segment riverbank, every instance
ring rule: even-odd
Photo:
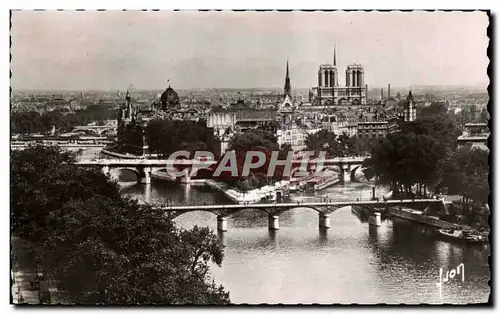
[[[427,215],[420,211],[407,208],[400,208],[402,209],[394,208],[388,208],[388,215],[404,219],[413,221],[418,223],[423,224],[439,229],[453,229],[472,230],[472,228],[468,226],[449,222],[441,220],[440,221],[440,217]]]
[[[104,149],[103,150],[102,148],[101,153],[108,156],[120,158],[127,159],[138,159],[142,157],[140,156],[139,156],[128,154],[123,154],[111,151]]]
[[[278,182],[274,185],[267,185],[262,187],[258,189],[254,189],[246,192],[241,192],[236,190],[226,183],[209,179],[198,179],[194,180],[190,180],[190,184],[194,184],[196,186],[208,186],[213,189],[222,192],[230,199],[234,202],[240,204],[248,203],[251,204],[257,203],[267,199],[268,200],[275,200],[280,197],[277,194],[282,193],[281,197],[283,197],[289,183],[287,180],[285,180]]]
[[[233,203],[243,204],[247,203],[252,204],[260,202],[266,199],[269,200],[275,200],[286,195],[290,184],[289,180],[283,180],[273,185],[267,185],[260,188],[251,190],[244,192],[239,191],[227,183],[210,179],[190,179],[188,184],[192,186],[207,186],[214,190],[224,193]],[[179,182],[176,178],[165,171],[158,171],[150,175],[152,178],[158,180],[162,181]],[[279,192],[282,194],[278,197]]]

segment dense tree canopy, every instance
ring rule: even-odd
[[[465,146],[453,154],[446,162],[443,166],[442,181],[442,186],[446,187],[449,194],[457,194],[462,196],[464,201],[468,202],[472,201],[478,204],[485,204],[488,202],[489,190],[489,184],[488,180],[489,170],[489,161],[488,163],[489,152],[485,150],[472,148]]]
[[[72,155],[61,153],[57,148],[35,147],[12,153],[11,166],[12,232],[30,240],[41,248],[44,265],[60,283],[60,287],[73,302],[92,304],[100,303],[113,304],[144,304],[151,303],[174,304],[224,304],[229,302],[229,294],[212,282],[207,273],[209,261],[221,266],[223,255],[223,248],[215,235],[207,228],[196,227],[190,230],[181,230],[161,211],[121,197],[117,185],[111,182],[98,170],[86,170],[74,167]]]
[[[229,149],[237,151],[246,151],[253,150],[261,148],[266,149],[273,151],[278,151],[279,149],[276,136],[272,133],[257,129],[255,130],[251,129],[243,133],[239,133],[234,136],[233,137],[230,142]]]
[[[422,115],[414,122],[401,123],[400,132],[389,136],[374,147],[371,157],[365,163],[365,173],[368,177],[375,176],[380,184],[390,184],[396,193],[412,191],[412,187],[416,184],[418,188],[425,186],[445,187],[448,194],[460,194],[466,204],[472,202],[482,206],[487,203],[489,193],[488,174],[488,151],[467,147],[457,150],[457,138],[460,134],[460,117],[448,112],[444,103],[433,103],[422,111]],[[420,193],[419,188],[416,193]]]
[[[393,189],[408,192],[414,184],[430,184],[434,183],[439,172],[440,166],[446,156],[446,151],[444,147],[430,135],[400,132],[390,135],[381,141],[373,151],[371,157],[364,163],[367,168],[365,172],[366,177],[376,176],[379,183],[392,185]]]
[[[252,129],[245,132],[236,134],[231,140],[229,146],[229,151],[235,151],[238,170],[238,177],[233,177],[223,176],[223,178],[233,183],[239,190],[244,191],[252,190],[282,179],[282,167],[277,167],[273,176],[268,177],[267,173],[273,151],[277,151],[279,160],[285,160],[291,148],[288,144],[280,148],[277,142],[276,136],[272,133],[261,129]],[[245,177],[241,175],[244,167],[247,154],[250,151],[256,151],[264,153],[265,157],[265,162],[261,167],[250,170],[249,175]],[[251,162],[257,162],[258,157],[254,157]]]
[[[162,154],[167,156],[176,151],[183,150],[194,152],[198,150],[209,151],[213,151],[214,138],[213,131],[207,128],[205,121],[201,120],[197,122],[189,121],[165,120],[158,119],[149,122],[146,128],[146,134],[150,152],[153,153]]]
[[[326,130],[321,130],[318,132],[307,136],[305,143],[308,151],[313,151],[317,154],[322,151],[326,152],[326,156],[332,158],[339,157],[362,156],[370,152],[372,140],[368,139],[360,138],[354,136],[350,137],[345,134],[337,135],[333,132]]]
[[[102,123],[106,120],[117,118],[117,112],[115,109],[99,105],[91,105],[84,109],[75,111],[74,113],[65,113],[60,110],[48,111],[41,114],[34,111],[12,113],[11,118],[11,132],[17,134],[22,134],[43,133],[51,131],[53,127],[60,132],[68,132],[72,130],[74,126],[81,125],[85,125],[91,122]]]

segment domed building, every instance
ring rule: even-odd
[[[179,97],[177,93],[172,89],[170,85],[169,86],[162,94],[160,98],[161,110],[165,111],[172,108],[177,107],[180,105]]]

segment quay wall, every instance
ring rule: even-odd
[[[435,228],[446,229],[451,228],[470,229],[470,227],[441,220],[438,217],[426,215],[419,211],[408,209],[389,208],[388,213],[392,216],[412,221],[430,226]]]
[[[130,155],[122,154],[115,152],[114,152],[104,149],[103,148],[101,152],[105,155],[126,159],[138,159],[139,157],[140,156]]]

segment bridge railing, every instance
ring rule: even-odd
[[[152,204],[153,207],[158,208],[162,208],[168,210],[192,210],[215,209],[230,209],[253,208],[285,208],[308,207],[343,207],[355,205],[378,205],[382,204],[393,205],[415,204],[438,203],[442,202],[442,199],[405,199],[401,200],[389,200],[381,201],[383,200],[357,201],[341,201],[341,202],[330,200],[319,202],[305,202],[297,201],[299,202],[281,203],[277,202],[273,203],[242,204],[216,205],[182,205],[180,206],[172,204]]]

